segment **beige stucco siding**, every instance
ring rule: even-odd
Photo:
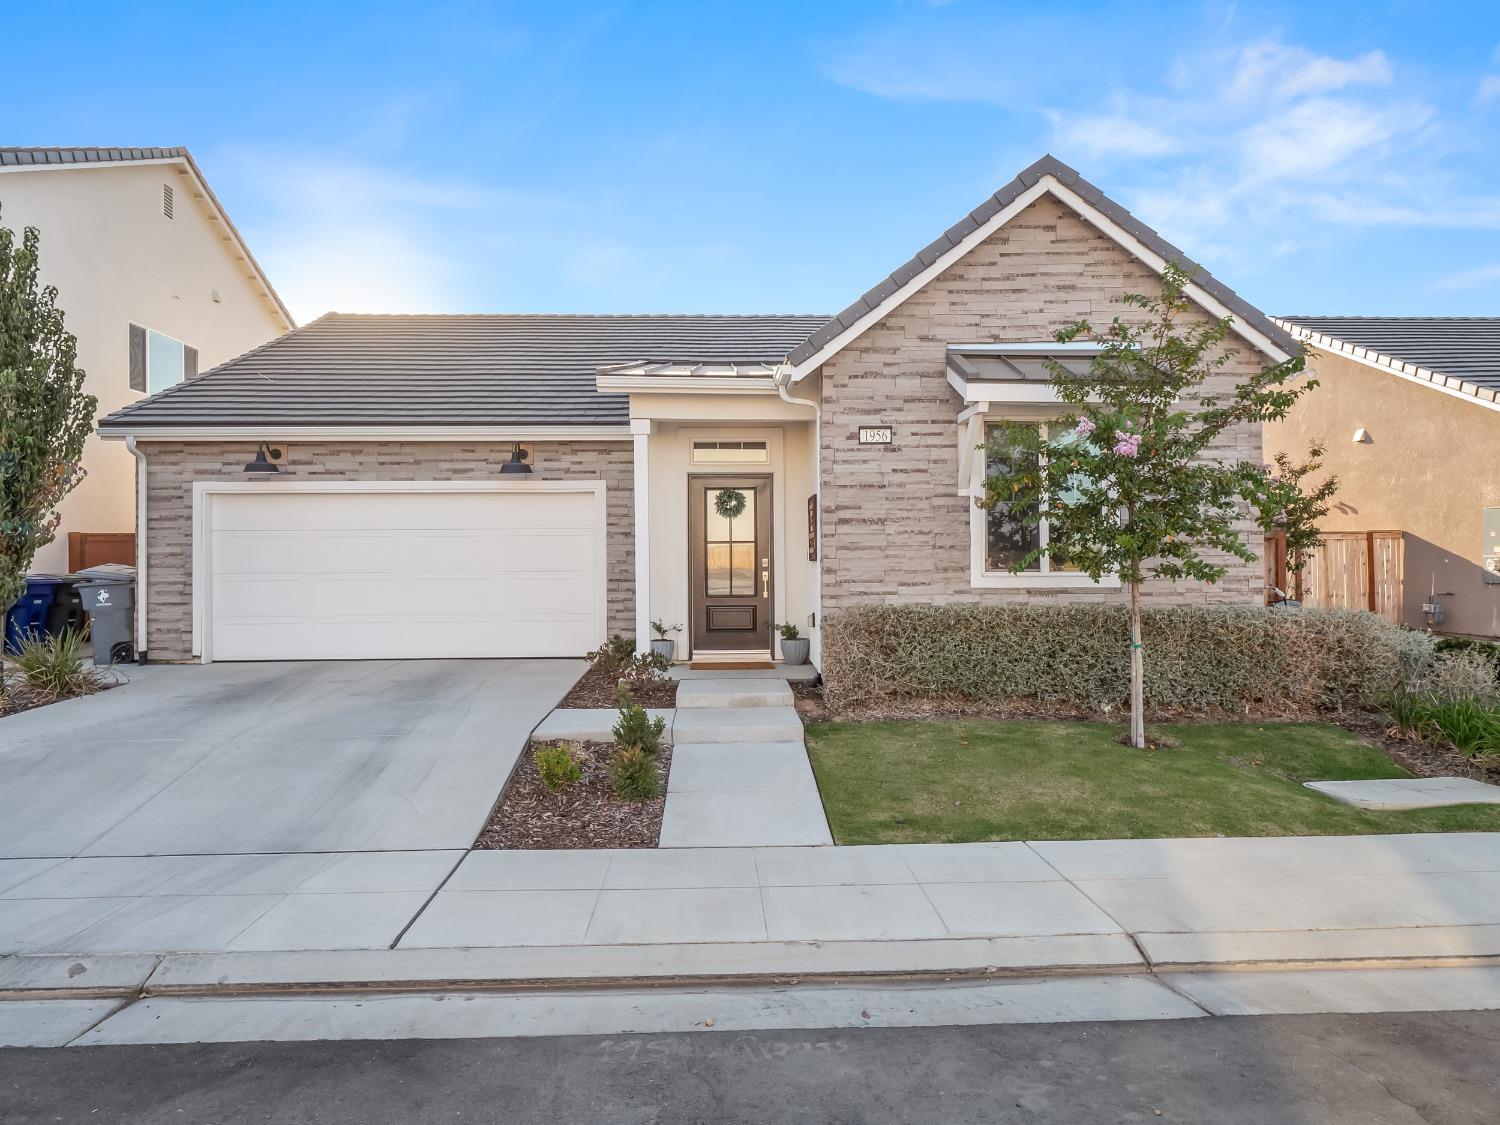
[[[147,644],[150,659],[171,661],[192,659],[192,550],[193,482],[205,480],[245,480],[244,466],[255,454],[255,443],[197,443],[141,442],[148,461],[148,601]],[[291,445],[280,480],[423,481],[491,480],[510,455],[510,444],[447,442],[351,442]],[[631,445],[627,442],[539,442],[531,446],[535,480],[602,480],[606,485],[608,630],[613,634],[634,635],[633,479]]]
[[[1061,203],[1045,197],[1035,203],[823,365],[823,480],[822,603],[825,614],[854,603],[887,603],[1119,599],[1119,589],[974,589],[970,573],[970,500],[959,494],[960,432],[955,418],[964,405],[946,379],[946,348],[951,343],[1051,341],[1056,330],[1083,317],[1102,325],[1125,310],[1116,301],[1126,292],[1157,293],[1159,277]],[[1146,594],[1155,603],[1259,602],[1264,598],[1262,565],[1231,560],[1230,572],[1218,585],[1152,583]],[[1260,460],[1260,427],[1246,426],[1230,431],[1212,453],[1223,458]],[[1241,342],[1239,355],[1210,386],[1218,392],[1268,360]],[[888,446],[858,444],[859,426],[892,425],[895,440]],[[1246,541],[1259,554],[1262,539],[1248,521],[1243,526]]]
[[[78,361],[87,373],[86,390],[98,399],[100,417],[145,396],[129,386],[129,324],[134,323],[157,331],[198,349],[200,372],[285,332],[289,327],[250,275],[254,272],[225,238],[224,222],[212,219],[205,201],[193,197],[192,181],[171,165],[129,165],[109,167],[76,166],[60,169],[0,173],[0,222],[14,230],[35,225],[41,232],[41,280],[56,287],[67,328],[78,337]],[[89,438],[83,459],[87,476],[60,506],[62,521],[57,540],[37,554],[35,571],[65,570],[67,532],[134,532],[134,460],[120,442]],[[174,187],[174,218],[167,219],[162,212],[162,185]]]
[[[1417,628],[1426,625],[1420,606],[1434,593],[1453,593],[1443,600],[1448,615],[1441,631],[1491,637],[1500,636],[1500,585],[1485,584],[1480,566],[1483,508],[1500,506],[1500,412],[1372,367],[1333,352],[1318,352],[1311,364],[1321,385],[1301,400],[1288,420],[1266,426],[1267,455],[1285,451],[1300,460],[1314,440],[1327,442],[1326,469],[1341,481],[1333,509],[1322,523],[1331,532],[1394,530],[1404,532],[1403,622]],[[1370,441],[1357,443],[1352,438],[1359,428],[1367,429]]]

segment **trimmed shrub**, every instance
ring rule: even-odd
[[[583,775],[582,767],[575,758],[569,748],[559,743],[555,743],[535,749],[533,756],[539,773],[547,788],[555,792],[562,791],[579,781]]]
[[[659,789],[656,757],[637,746],[622,746],[612,756],[609,765],[609,774],[612,788],[616,796],[623,800],[641,802],[656,796]]]
[[[1412,690],[1450,698],[1473,698],[1484,701],[1493,701],[1500,696],[1500,681],[1496,680],[1490,656],[1481,649],[1473,647],[1444,647],[1440,641],[1433,659],[1413,679]]]
[[[636,748],[653,757],[660,751],[666,724],[662,716],[651,717],[645,708],[634,702],[627,688],[621,685],[616,692],[619,703],[619,718],[611,731],[618,746]]]
[[[1022,701],[1102,713],[1126,707],[1129,681],[1128,614],[1124,605],[958,605],[856,606],[829,615],[824,626],[821,667],[828,706],[839,713],[872,706],[938,701],[999,705]],[[1370,613],[1332,610],[1291,611],[1253,606],[1152,608],[1143,611],[1147,705],[1155,710],[1281,714],[1374,705],[1421,674],[1434,660],[1430,636],[1399,628]]]
[[[590,652],[585,657],[594,668],[601,669],[607,676],[618,677],[623,673],[636,654],[634,642],[616,633],[597,649]]]
[[[1500,643],[1478,640],[1462,637],[1441,637],[1436,642],[1436,649],[1439,654],[1454,653],[1471,653],[1477,655],[1482,662],[1487,662],[1492,671],[1496,685],[1496,690],[1500,690]]]

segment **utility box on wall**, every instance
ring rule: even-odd
[[[1500,507],[1490,507],[1483,510],[1481,560],[1485,584],[1500,584]]]

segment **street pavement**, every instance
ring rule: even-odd
[[[733,1125],[740,1122],[947,1125],[1020,1122],[1047,1125],[1118,1125],[1124,1121],[1197,1125],[1490,1125],[1500,1119],[1500,1012],[1293,1016],[1067,1024],[514,1038],[0,1050],[0,1119],[6,1125],[105,1122],[115,1125],[410,1125],[448,1122],[517,1125]]]

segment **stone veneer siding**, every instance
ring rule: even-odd
[[[243,468],[257,450],[254,442],[138,442],[148,462],[148,657],[153,660],[192,660],[192,486],[196,480],[245,480]],[[280,480],[444,481],[497,479],[499,466],[510,457],[511,443],[365,441],[292,443]],[[606,483],[608,631],[634,635],[633,469],[632,448],[628,442],[530,442],[535,479],[601,479]]]
[[[1057,329],[1084,317],[1103,326],[1123,310],[1115,299],[1127,292],[1157,293],[1159,276],[1061,203],[1044,196],[836,355],[822,369],[822,607],[825,614],[853,604],[1036,601],[1090,602],[1122,599],[1120,589],[974,589],[970,582],[970,499],[957,494],[961,398],[946,380],[946,347],[951,343],[1050,341]],[[1217,584],[1153,582],[1142,590],[1155,604],[1261,603],[1264,583],[1262,565],[1226,558],[1232,570]],[[1233,459],[1262,459],[1260,425],[1230,431],[1212,453]],[[1270,361],[1236,338],[1239,353],[1208,388],[1225,391],[1236,379]],[[895,440],[890,446],[858,445],[858,426],[892,425]],[[1248,520],[1242,532],[1258,554],[1263,538]]]

